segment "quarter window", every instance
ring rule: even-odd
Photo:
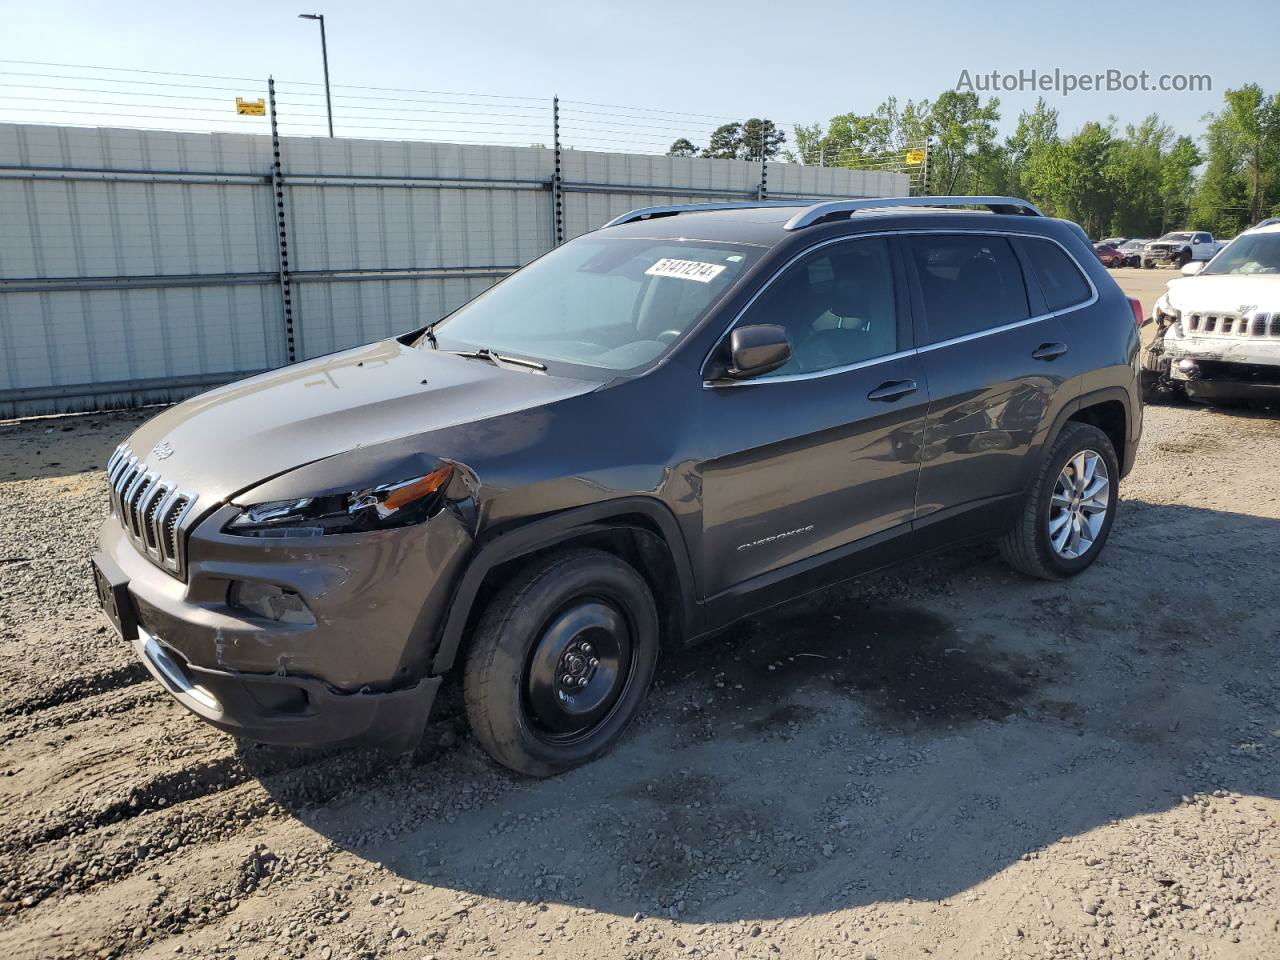
[[[1048,240],[1026,239],[1024,248],[1031,262],[1049,311],[1058,311],[1082,303],[1090,298],[1091,292],[1089,284],[1073,260],[1056,244]]]
[[[912,235],[909,245],[916,266],[925,307],[929,342],[935,343],[1030,318],[1028,303],[1020,265],[1008,241],[1003,237],[980,235]]]
[[[777,324],[786,330],[794,352],[788,363],[768,376],[773,377],[819,372],[846,366],[893,353],[900,349],[890,249],[886,238],[866,238],[829,245],[794,264],[775,280],[745,313],[738,325]]]

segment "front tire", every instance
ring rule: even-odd
[[[1066,424],[1040,468],[1018,521],[999,542],[1000,553],[1012,567],[1032,577],[1058,581],[1080,573],[1096,560],[1108,536],[1115,515],[1120,471],[1117,455],[1106,433],[1086,423],[1070,422]]]
[[[610,553],[593,549],[573,549],[549,555],[521,571],[488,603],[474,632],[464,671],[464,694],[468,720],[477,739],[497,761],[518,772],[539,778],[553,775],[593,760],[614,744],[638,714],[654,674],[659,650],[659,622],[652,594],[637,571]]]

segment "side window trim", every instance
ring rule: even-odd
[[[1028,297],[1029,311],[1032,317],[1042,316],[1053,311],[1049,309],[1047,297],[1040,281],[1039,275],[1035,268],[1025,244],[1029,242],[1026,238],[1010,236],[1008,240],[1022,271],[1024,284]]]
[[[704,388],[740,387],[814,379],[844,373],[882,363],[904,359],[915,353],[914,340],[902,337],[904,328],[909,332],[912,326],[911,313],[904,316],[908,291],[901,289],[906,280],[896,238],[900,231],[879,231],[831,238],[812,245],[795,254],[771,274],[736,313],[704,357],[700,368],[704,379]],[[729,383],[719,382],[713,385],[705,377],[706,368],[714,355],[760,297],[792,267],[811,254],[836,244],[854,242],[874,238],[885,238],[893,271],[893,287],[899,344],[910,344],[892,353],[845,365],[812,372],[757,378]]]
[[[1021,252],[1016,249],[1021,239],[1043,240],[1057,245],[1072,262],[1084,277],[1089,287],[1091,295],[1087,300],[1056,311],[1049,311],[1042,300],[1040,306],[1045,312],[1022,320],[987,328],[931,344],[923,342],[927,337],[927,321],[918,328],[917,351],[923,352],[1018,328],[1022,326],[1058,317],[1092,305],[1097,302],[1099,296],[1097,288],[1092,279],[1072,252],[1056,238],[1043,235],[990,229],[954,229],[902,230],[897,232],[903,237],[915,235],[962,234],[1001,236],[1009,241],[1019,259],[1020,264],[1024,263]],[[905,257],[912,289],[913,303],[917,302],[920,283],[912,257]],[[1037,277],[1035,289],[1040,294],[1039,282]],[[1029,280],[1023,279],[1030,293]]]
[[[1099,300],[1099,293],[1091,276],[1081,265],[1078,258],[1057,238],[1039,234],[990,229],[937,228],[912,230],[908,228],[832,238],[805,248],[772,273],[735,315],[704,357],[700,369],[704,372],[715,353],[755,302],[787,269],[806,256],[828,245],[872,237],[887,237],[903,274],[895,274],[895,296],[899,310],[906,309],[910,297],[910,325],[913,335],[907,342],[911,345],[895,353],[846,366],[810,373],[742,381],[732,386],[746,386],[816,378],[838,374],[880,363],[901,360],[913,355],[1003,332],[1064,315],[1091,306]],[[906,236],[970,234],[1004,237],[1016,251],[1018,239],[1043,240],[1057,245],[1083,275],[1091,292],[1089,299],[1068,307],[930,344],[923,343],[927,337],[920,283],[914,260],[904,249]],[[899,278],[909,287],[900,293],[898,286]],[[1025,272],[1025,265],[1020,252],[1015,252]],[[704,389],[713,386],[704,377]],[[1035,288],[1042,298],[1037,277]],[[716,384],[715,389],[723,388],[726,384]]]
[[[1044,317],[1057,317],[1094,304],[1099,298],[1098,290],[1088,272],[1070,250],[1054,238],[1037,235],[1017,234],[1012,236],[1017,238],[1014,243],[1025,266],[1035,277],[1036,288],[1043,294],[1038,275],[1025,252],[1019,248],[1026,242],[1039,240],[1056,244],[1084,279],[1089,289],[1090,296],[1077,303],[1066,306],[1057,310],[1049,310],[1047,303],[1040,304],[1045,311]]]
[[[991,327],[983,328],[935,342],[926,342],[930,334],[928,312],[920,293],[922,323],[920,327],[920,336],[917,349],[922,352],[975,339],[979,337],[1016,328],[1042,319],[1046,316],[1032,316]],[[959,228],[939,228],[924,230],[904,230],[900,232],[903,237],[926,236],[998,237],[1006,241],[1019,267],[1019,271],[1023,271],[1022,260],[1015,248],[1015,237],[1021,236],[1012,232],[989,229],[967,229]],[[904,238],[904,256],[913,269],[913,288],[918,291],[922,289],[922,281],[913,251]],[[1033,305],[1030,298],[1030,288],[1024,275],[1022,279],[1027,312],[1033,314]]]

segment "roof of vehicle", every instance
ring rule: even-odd
[[[1252,228],[1241,232],[1238,236],[1263,234],[1267,235],[1280,234],[1280,217],[1274,222]]]
[[[1075,224],[1044,216],[1027,203],[1028,214],[984,212],[957,206],[928,205],[929,198],[877,198],[828,204],[810,200],[776,201],[765,204],[671,206],[634,211],[612,221],[601,229],[620,236],[627,236],[743,243],[772,247],[792,237],[862,232],[873,226],[877,229],[906,229],[946,225],[990,228],[993,223],[1037,233],[1056,234],[1058,225],[1064,225],[1083,238],[1083,233]],[[955,198],[936,198],[942,202],[990,201],[1003,200],[1024,204],[1011,198]],[[865,203],[869,206],[856,209],[841,209],[841,204]],[[797,228],[794,223],[806,216],[816,219]]]

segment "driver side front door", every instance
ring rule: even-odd
[[[764,584],[819,569],[866,546],[910,533],[929,393],[921,364],[913,348],[900,264],[888,237],[866,237],[832,241],[791,263],[754,298],[735,325],[778,324],[786,328],[794,354],[786,366],[760,378],[704,389],[704,435],[716,445],[701,464],[703,500],[703,573],[708,595],[746,592]]]

